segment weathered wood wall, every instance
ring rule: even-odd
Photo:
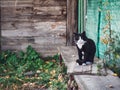
[[[47,55],[53,55],[57,53],[57,46],[65,45],[66,43],[66,6],[67,0],[1,0],[1,26],[2,32],[1,30],[2,38],[2,50],[8,50],[6,49],[15,50],[25,50],[25,49],[28,45],[32,45],[37,51],[46,56]]]
[[[77,21],[78,17],[78,14],[77,16],[78,10],[77,12],[78,8],[78,0],[67,0],[67,25],[66,38],[67,43],[65,43],[69,46],[73,45],[74,44],[73,41],[73,33],[76,32],[77,32],[78,27],[77,23],[78,19]]]

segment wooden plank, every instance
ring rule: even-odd
[[[1,33],[2,31],[2,36],[8,37],[19,36],[23,37],[24,36],[37,36],[35,37],[40,36],[46,36],[46,38],[48,34],[48,37],[51,36],[55,37],[60,36],[63,34],[65,34],[66,30],[66,23],[65,21],[61,22],[61,21],[59,22],[36,22],[32,23],[34,22],[29,22],[29,24],[28,21],[25,25],[25,22],[18,22],[8,23],[8,25],[10,26],[6,27],[6,30],[2,30]],[[14,27],[14,28],[12,27],[13,25],[10,24],[14,24]],[[28,26],[26,24],[28,23]],[[14,29],[15,27],[17,28],[15,29]],[[7,25],[6,22],[5,24]],[[30,23],[30,27],[29,25]],[[5,27],[5,25],[3,26]],[[23,26],[24,24],[24,28]]]
[[[85,72],[84,73],[80,72],[85,69],[86,72],[86,68],[88,70],[89,70],[89,66],[78,66],[75,64],[75,60],[78,58],[77,53],[76,47],[72,46],[62,46],[58,48],[59,52],[61,55],[63,59],[65,64],[67,67],[68,74],[72,74],[80,89],[81,90],[119,90],[120,88],[120,78],[113,76],[113,72],[112,72],[109,70],[107,70],[108,74],[107,76],[100,76],[97,74],[93,74],[97,72],[97,68],[95,63],[94,65],[93,63],[92,67],[96,67],[96,68],[93,68],[91,73]],[[75,67],[77,67],[77,73],[75,72],[74,71]]]
[[[18,8],[25,7],[33,7],[33,4],[24,4],[20,5],[17,5]],[[8,7],[13,8],[14,7],[15,9],[15,4],[11,4],[13,5],[10,4],[8,5],[1,5],[1,7]]]
[[[65,43],[65,39],[64,38],[54,37],[56,38],[52,37],[44,37],[44,40],[43,37],[39,36],[40,37],[19,37],[15,36],[17,37],[10,37],[6,38],[8,37],[3,37],[1,38],[2,44],[3,45],[19,45],[23,43],[32,43],[39,44],[41,46],[46,46],[44,45],[50,46],[48,45],[55,46],[59,46],[63,45],[64,47]]]
[[[2,37],[1,40],[2,41],[2,45],[21,45],[23,43],[34,43],[35,40],[34,37],[7,37],[9,38],[5,37]]]
[[[66,6],[45,6],[47,7],[43,6],[45,7],[33,7],[33,10],[34,14],[48,15],[59,15],[66,14]]]
[[[15,8],[12,8],[8,7],[10,8],[6,7],[1,7],[1,17],[8,16],[10,17],[14,17],[15,15]],[[1,18],[1,19],[2,19],[3,18]]]
[[[52,0],[42,0],[44,1],[39,0],[38,1],[38,2],[42,2],[42,3],[44,2],[44,4],[49,4],[48,6],[46,5],[43,6],[39,5],[41,6],[36,6],[36,5],[32,3],[35,3],[31,1],[33,0],[28,1],[24,0],[26,1],[18,1],[16,7],[15,4],[15,0],[11,0],[9,1],[1,1],[1,3],[3,3],[1,7],[2,8],[2,12],[1,17],[2,15],[1,21],[31,21],[29,20],[36,21],[59,21],[66,20],[66,4],[66,0],[59,1],[57,0],[56,1]],[[63,2],[65,3],[64,5],[52,5],[50,3],[54,3],[52,2],[60,4],[57,2]]]
[[[65,46],[67,47],[62,46],[58,48],[59,51],[64,61],[66,66],[67,66],[67,73],[70,74],[75,74],[73,75],[78,74],[89,74],[96,75],[97,73],[97,69],[95,65],[94,66],[88,65],[85,66],[81,65],[81,66],[76,63],[76,61],[78,58],[77,50],[75,46]]]
[[[38,52],[42,53],[43,56],[52,55],[52,56],[58,53],[57,46],[65,45],[65,43],[66,39],[64,35],[66,31],[66,21],[52,22],[46,21],[48,22],[41,22],[37,21],[33,22],[19,22],[21,21],[15,22],[17,21],[13,22],[12,21],[8,22],[3,22],[4,24],[4,28],[6,24],[7,25],[9,26],[7,27],[3,30],[2,31],[2,48],[3,50],[7,50],[7,49],[16,51],[16,50],[20,51],[18,50],[25,50],[25,49],[28,45],[32,45]],[[15,26],[13,27],[17,27],[16,28],[12,28],[13,24]]]
[[[0,1],[1,5],[1,7],[15,7],[13,8],[20,7],[29,7],[33,6],[32,2],[34,1],[30,0],[25,0],[23,1],[19,0],[15,0],[9,1],[3,0],[5,1]]]
[[[31,15],[21,16],[16,16],[15,14],[15,17],[7,17],[9,16],[5,17],[7,16],[2,16],[1,18],[1,22],[5,22],[3,21],[10,22],[11,21],[12,22],[16,22],[14,21],[19,22],[28,22],[26,21],[31,22],[32,20]]]
[[[27,1],[28,2],[32,2],[34,0],[18,0],[18,1],[22,2]],[[5,1],[6,2],[10,1],[10,2],[14,1],[13,2],[17,0],[2,0],[1,1],[1,2]]]
[[[67,40],[67,45],[72,45],[73,43],[73,32],[77,32],[77,1],[79,0],[67,0],[67,29],[66,33],[67,37],[66,36]]]
[[[15,22],[15,21],[20,22],[28,22],[26,21],[31,22],[31,21],[35,22],[39,22],[37,21],[41,22],[45,22],[49,21],[54,22],[62,21],[66,21],[66,16],[64,15],[31,15],[33,16],[29,15],[27,15],[21,16],[23,15],[18,16],[20,15],[16,16],[16,15],[13,17],[11,17],[7,15],[8,16],[2,16],[1,21],[7,21],[5,22],[9,21],[8,22],[12,21]]]
[[[104,76],[98,76],[84,75],[74,75],[75,80],[80,88],[82,90],[120,90],[120,78],[110,75]]]
[[[20,4],[30,4],[34,1],[32,0],[23,0],[25,1],[19,0],[3,0],[5,1],[1,0],[1,5],[13,5],[11,4],[15,5],[15,3]]]
[[[2,27],[2,32],[1,30],[2,36],[2,49],[5,50],[9,49],[14,50],[25,50],[25,49],[28,45],[32,45],[35,49],[43,54],[48,55],[52,55],[58,53],[57,46],[65,45],[66,41],[66,0],[17,0],[17,3],[16,0],[2,0],[2,7],[1,5],[2,11],[1,19]]]
[[[31,20],[31,22],[27,22],[21,21],[23,22],[17,21],[5,21],[1,22],[1,29],[4,30],[15,30],[21,28],[32,28],[34,24]]]
[[[10,30],[2,30],[1,33],[2,31],[2,36],[6,37],[10,37],[19,36],[17,37],[22,36],[20,37],[27,36],[38,36],[39,34],[39,33],[36,35],[34,35],[35,33],[32,29],[28,28],[23,28],[25,29],[22,28],[20,29],[12,30],[8,29]],[[34,32],[34,33],[33,34],[33,32]]]
[[[59,21],[65,21],[66,19],[66,15],[33,15],[32,18],[33,21],[42,21],[46,22],[47,21],[54,21],[52,22]]]
[[[40,56],[41,55],[44,57],[48,56],[52,56],[58,53],[58,50],[56,46],[54,45],[51,46],[50,44],[48,45],[42,45],[29,43],[25,42],[27,43],[23,43],[18,45],[2,45],[2,47],[1,47],[3,51],[5,50],[9,50],[16,51],[17,52],[22,50],[25,51],[28,46],[29,45],[31,45],[39,54],[40,52]]]
[[[67,0],[34,0],[34,2],[33,2],[35,6],[66,6],[66,4]]]

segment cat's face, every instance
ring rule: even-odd
[[[85,31],[82,33],[74,33],[75,37],[75,41],[78,41],[80,39],[86,41],[87,37],[86,36]]]
[[[81,49],[85,42],[86,42],[86,38],[87,38],[85,34],[85,32],[84,32],[80,34],[78,33],[74,33],[75,35],[75,42],[77,46]]]

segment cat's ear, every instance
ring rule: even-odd
[[[73,35],[78,36],[78,33],[75,33],[74,31]]]
[[[72,34],[77,35],[78,33],[73,32],[75,33]]]
[[[86,36],[86,32],[84,30],[82,34],[85,36]]]
[[[80,33],[73,32],[75,33],[72,34],[76,35],[80,35]]]

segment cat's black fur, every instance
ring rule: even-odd
[[[75,37],[75,41],[78,51],[78,53],[79,59],[75,61],[80,65],[84,64],[82,63],[90,62],[92,64],[94,62],[94,58],[96,50],[96,48],[95,44],[93,40],[88,38],[86,35],[85,30],[84,32],[80,34],[76,33],[74,33]],[[83,41],[83,44],[80,43],[81,40]],[[81,44],[81,46],[78,45]],[[81,39],[80,38],[81,36]]]

